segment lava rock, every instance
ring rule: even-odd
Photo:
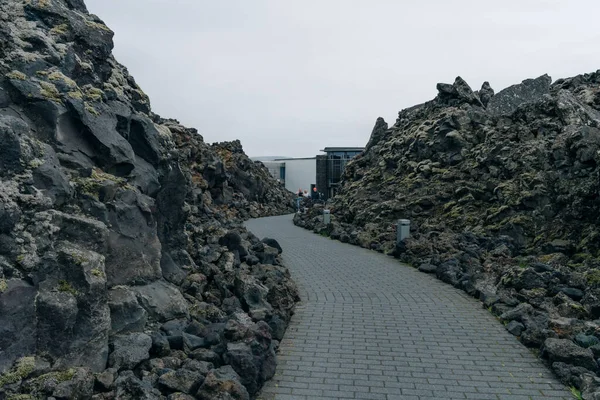
[[[557,339],[549,338],[544,343],[542,354],[549,359],[552,363],[557,362],[561,362],[585,368],[591,371],[596,371],[598,367],[595,361],[592,351],[578,346],[569,340],[565,339]]]
[[[152,343],[150,351],[150,354],[155,356],[162,357],[169,355],[170,351],[170,345],[168,339],[163,335],[157,332],[151,334]]]
[[[547,94],[550,89],[551,78],[547,75],[544,75],[535,79],[528,79],[519,84],[511,86],[495,94],[489,101],[487,107],[487,111],[494,115],[510,115],[520,106],[529,103],[540,101],[543,95]]]
[[[158,281],[144,286],[137,286],[133,288],[137,295],[138,301],[147,312],[150,317],[157,321],[166,321],[181,317],[187,317],[188,313],[188,309],[187,304],[181,293],[175,286],[163,281]]]
[[[138,331],[143,330],[147,321],[147,312],[138,302],[135,292],[126,287],[120,286],[112,289],[109,293],[109,299],[108,303],[111,313],[111,329],[114,334]]]
[[[95,380],[95,388],[102,392],[107,392],[113,389],[115,381],[118,375],[117,373],[117,369],[113,368],[109,368],[104,371],[96,375]]]
[[[260,241],[263,243],[273,248],[277,249],[278,253],[279,254],[280,254],[284,251],[283,250],[279,243],[275,239],[271,238],[264,238]]]
[[[128,370],[120,373],[115,383],[116,388],[115,395],[117,399],[130,400],[144,399],[151,400],[160,400],[162,396],[157,389],[153,389],[151,385],[137,378],[133,372]]]
[[[600,340],[596,336],[583,334],[584,333],[579,333],[581,334],[577,334],[574,338],[575,343],[580,346],[584,348],[589,348],[600,344]]]
[[[195,393],[204,380],[204,378],[200,373],[186,369],[180,369],[176,371],[170,371],[160,376],[158,383],[161,390],[168,392],[181,392],[189,394]]]
[[[225,400],[229,399],[242,400],[249,400],[250,398],[247,390],[240,382],[240,378],[231,366],[225,366],[210,372],[206,377],[196,396],[200,400],[213,400],[220,399]]]
[[[518,322],[513,320],[506,325],[506,328],[508,332],[515,336],[520,336],[523,331],[526,327],[524,325]]]
[[[149,351],[152,346],[152,341],[151,337],[143,333],[132,333],[127,335],[119,335],[114,337],[112,343],[113,350],[109,356],[108,365],[121,370],[126,369],[132,369],[142,362],[150,357]]]
[[[437,266],[428,263],[424,263],[419,266],[419,271],[427,273],[436,273],[437,269]]]
[[[65,380],[59,383],[58,384],[52,393],[52,396],[58,399],[83,399],[90,398],[93,392],[94,382],[94,377],[90,369],[83,368],[76,368],[71,379]]]
[[[575,366],[561,362],[553,362],[552,365],[552,369],[562,383],[568,386],[581,387],[582,380],[581,377],[584,374],[591,372],[585,368],[579,366]]]

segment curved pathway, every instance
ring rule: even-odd
[[[571,399],[570,393],[531,352],[518,342],[479,302],[454,288],[382,254],[328,239],[292,225],[291,216],[256,219],[247,222],[247,226],[256,236],[276,238],[284,249],[283,258],[299,287],[302,300],[281,344],[276,375],[265,387],[259,398],[264,400],[365,399],[525,399]]]

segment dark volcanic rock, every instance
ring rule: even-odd
[[[218,369],[211,371],[206,377],[203,384],[195,396],[201,400],[249,400],[249,395],[246,389],[240,382],[240,378],[230,366],[225,366]]]
[[[598,185],[600,166],[600,76],[598,71],[553,82],[547,75],[528,80],[495,93],[487,82],[475,94],[460,77],[452,84],[437,84],[438,95],[431,101],[400,111],[395,124],[384,130],[382,121],[376,121],[377,133],[364,152],[346,165],[337,195],[330,201],[331,224],[325,226],[319,217],[323,209],[316,206],[294,217],[294,224],[341,241],[380,251],[427,272],[435,271],[438,278],[482,300],[490,310],[508,324],[509,331],[527,346],[540,348],[548,338],[572,339],[580,333],[596,335],[600,330],[600,240],[600,191]],[[399,218],[411,220],[411,237],[397,245],[394,225]],[[578,378],[582,385],[585,380],[580,371]],[[588,359],[587,367],[596,370]]]
[[[478,95],[483,105],[484,105],[486,108],[489,103],[491,99],[494,95],[495,94],[488,81],[484,82],[481,88],[478,93]]]
[[[204,376],[200,373],[184,369],[180,369],[176,371],[170,371],[160,376],[159,381],[158,379],[159,386],[163,391],[170,392],[181,392],[189,394],[195,393],[204,380]]]
[[[514,321],[509,322],[506,326],[507,331],[511,333],[512,335],[516,336],[520,336],[523,331],[526,327],[524,325],[518,322],[513,320]]]
[[[140,363],[150,357],[149,352],[152,345],[152,339],[147,335],[143,333],[132,333],[127,335],[117,336],[113,338],[112,348],[113,348],[108,360],[109,366],[119,369],[133,369]]]
[[[529,79],[524,81],[520,84],[514,85],[499,92],[490,99],[487,105],[487,111],[494,115],[510,115],[520,106],[529,103],[540,101],[543,95],[549,93],[550,89],[551,78],[547,75],[544,75],[535,79]]]
[[[255,393],[270,374],[271,338],[264,330],[269,320],[281,338],[299,295],[280,257],[281,249],[274,241],[261,242],[242,226],[244,219],[293,212],[292,195],[273,179],[265,167],[248,159],[239,141],[207,145],[198,131],[152,113],[149,99],[129,74],[112,56],[113,33],[97,16],[89,14],[82,0],[0,1],[0,375],[13,368],[28,372],[8,389],[0,388],[0,398],[164,399],[195,395],[210,367],[222,365],[229,340],[223,334],[229,320],[246,321],[244,339],[257,346],[260,375],[248,383]],[[248,393],[237,381],[230,387],[227,373],[205,388],[215,398]]]
[[[550,338],[544,342],[543,353],[552,362],[561,362],[585,368],[589,370],[594,371],[598,369],[591,350],[580,347],[568,340],[564,339],[554,339]]]

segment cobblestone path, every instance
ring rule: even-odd
[[[367,399],[385,400],[398,399],[572,399],[570,393],[530,351],[522,345],[476,300],[433,277],[406,266],[387,256],[325,238],[293,225],[290,216],[265,218],[249,221],[246,226],[259,237],[271,237],[277,239],[283,248],[283,257],[300,289],[302,300],[281,345],[276,376],[265,387],[259,398],[264,400]]]

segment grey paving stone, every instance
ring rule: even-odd
[[[328,239],[294,226],[289,215],[248,221],[247,227],[259,237],[271,237],[277,239],[284,250],[283,259],[299,287],[302,300],[281,343],[276,379],[268,382],[258,398],[266,400],[341,399],[389,400],[393,399],[468,398],[530,398],[571,399],[570,393],[532,353],[522,345],[475,300],[455,288],[384,255]]]

